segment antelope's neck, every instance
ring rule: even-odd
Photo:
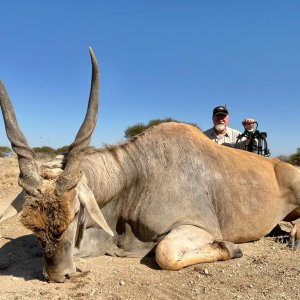
[[[107,150],[86,155],[82,161],[81,168],[88,181],[88,186],[93,192],[98,203],[102,206],[115,197],[123,192],[131,186],[138,176],[139,171],[137,167],[133,162],[133,161],[123,149],[115,149],[114,152]]]

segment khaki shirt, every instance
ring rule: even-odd
[[[215,134],[214,128],[209,129],[203,132],[206,136],[215,142],[219,144],[226,145],[224,146],[236,147],[236,142],[238,137],[241,133],[240,131],[227,127],[225,133],[219,137],[217,137],[216,132]],[[236,148],[245,149],[245,144],[246,142],[244,137],[243,139],[241,139]]]

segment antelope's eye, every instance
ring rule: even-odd
[[[52,235],[55,240],[57,240],[61,237],[62,233],[53,233],[53,235]]]

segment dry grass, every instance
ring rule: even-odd
[[[12,156],[9,158],[0,158],[1,171],[0,174],[0,180],[1,188],[11,187],[12,186],[16,184],[17,184],[19,172],[17,158],[16,160],[16,156]]]

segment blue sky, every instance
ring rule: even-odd
[[[204,130],[211,127],[211,114],[214,106],[227,104],[230,114],[230,127],[242,130],[241,122],[244,117],[254,117],[259,123],[259,130],[268,132],[268,142],[273,156],[295,153],[300,144],[298,131],[300,104],[300,1],[237,1],[147,0],[132,1],[71,0],[33,1],[0,0],[0,79],[4,84],[14,105],[19,124],[32,147],[46,145],[56,148],[72,142],[84,117],[89,93],[91,69],[88,47],[92,46],[100,66],[100,106],[98,122],[91,144],[98,147],[123,140],[124,130],[129,126],[139,122],[147,123],[150,119],[171,117],[183,121],[196,123]],[[2,121],[0,127],[0,145],[9,145]]]

